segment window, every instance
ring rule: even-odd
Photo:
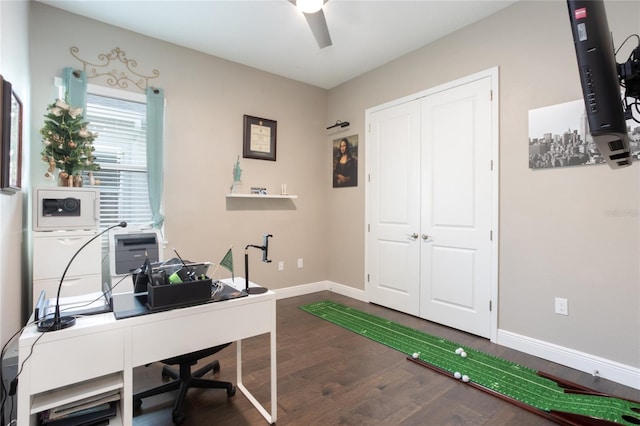
[[[97,132],[98,136],[94,141],[95,162],[100,165],[100,170],[93,172],[93,178],[100,182],[95,186],[100,189],[100,227],[105,228],[125,221],[130,225],[149,225],[152,215],[150,209],[147,182],[146,134],[146,96],[100,87],[89,86],[87,92],[87,103],[85,118],[89,123],[89,130]]]

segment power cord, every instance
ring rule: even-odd
[[[0,405],[2,412],[2,424],[5,424],[5,404],[9,396],[13,397],[16,394],[18,381],[18,375],[11,381],[9,390],[6,389],[5,382],[5,378],[3,377],[4,371],[3,367],[5,354],[8,347],[14,340],[27,326],[32,324],[27,324],[14,333],[3,346],[0,352],[0,382],[2,394]],[[9,413],[9,418],[10,422],[7,425],[13,424],[12,418],[14,405],[12,397],[12,402],[11,409]]]

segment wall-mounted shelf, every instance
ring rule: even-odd
[[[270,199],[297,199],[298,195],[275,195],[253,194],[227,194],[225,198],[247,198]]]

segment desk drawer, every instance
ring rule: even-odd
[[[147,317],[155,317],[153,322],[137,325],[132,328],[132,338],[133,346],[132,359],[133,367],[217,345],[275,331],[275,299],[266,299],[247,304],[245,300],[214,303],[154,314]],[[164,338],[158,339],[160,333]]]
[[[112,330],[93,334],[87,334],[49,342],[42,342],[37,344],[30,360],[31,368],[30,378],[31,382],[31,395],[71,384],[81,382],[123,370],[124,366],[123,356],[124,350],[123,330]]]

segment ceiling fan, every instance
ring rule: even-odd
[[[322,6],[330,0],[289,0],[292,4],[296,5],[305,17],[310,28],[318,44],[321,49],[332,45],[331,39],[324,14],[322,8]]]

